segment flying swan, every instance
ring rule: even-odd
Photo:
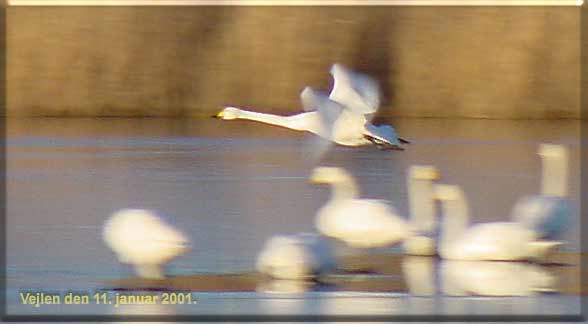
[[[226,120],[242,119],[256,121],[300,131],[310,132],[334,143],[345,146],[352,146],[375,145],[384,149],[402,149],[401,144],[408,144],[407,140],[398,137],[394,128],[389,125],[376,126],[371,123],[371,119],[377,111],[380,103],[379,92],[379,87],[376,81],[366,75],[351,71],[337,63],[332,66],[330,72],[334,80],[334,87],[328,96],[309,87],[304,88],[300,95],[305,112],[289,116],[284,116],[255,112],[233,107],[226,107],[214,117]]]
[[[462,260],[518,261],[523,260],[540,259],[553,249],[561,244],[561,242],[549,241],[540,241],[536,232],[518,223],[512,222],[500,222],[476,224],[468,228],[469,216],[468,206],[463,192],[460,187],[453,185],[435,185],[435,198],[440,200],[442,205],[443,220],[441,230],[440,245],[438,249],[439,254],[443,259]]]
[[[115,213],[108,219],[103,228],[103,239],[107,246],[113,250],[121,263],[132,264],[137,274],[142,278],[157,279],[163,278],[164,274],[161,266],[182,254],[188,249],[189,240],[180,232],[169,225],[154,213],[148,210],[136,209],[124,209]]]

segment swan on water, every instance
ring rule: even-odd
[[[518,223],[512,222],[500,222],[476,224],[468,228],[469,218],[468,205],[463,192],[459,186],[451,185],[435,185],[434,190],[435,198],[441,201],[443,217],[440,236],[440,242],[438,250],[440,256],[445,259],[466,260],[483,260],[512,261],[536,259],[542,259],[555,248],[561,244],[561,242],[539,240],[539,236],[532,230]]]
[[[406,255],[402,261],[402,271],[409,293],[414,296],[431,296],[435,294],[436,288],[434,272],[435,264],[435,259],[430,257],[422,256]]]
[[[267,240],[257,259],[256,267],[259,272],[265,274],[274,279],[293,280],[303,280],[312,279],[335,268],[335,261],[327,242],[317,234],[309,233],[301,233],[294,235],[276,235]]]
[[[429,256],[436,254],[435,240],[431,237],[436,226],[435,217],[435,203],[433,195],[433,181],[440,179],[440,174],[437,168],[433,166],[421,165],[414,165],[409,168],[407,176],[408,193],[409,201],[409,218],[416,235],[407,238],[403,244],[404,250],[406,254],[414,255]]]
[[[334,143],[345,146],[352,146],[375,145],[384,149],[402,149],[401,144],[408,144],[407,140],[398,137],[394,128],[389,125],[373,125],[370,120],[377,111],[380,102],[377,82],[366,75],[351,71],[339,64],[334,64],[330,71],[334,79],[334,87],[329,95],[318,92],[309,87],[305,87],[300,95],[305,112],[289,116],[284,116],[250,111],[235,107],[226,107],[214,117],[226,120],[242,119],[255,121],[300,131],[310,132]]]
[[[555,238],[559,236],[567,230],[572,219],[573,209],[570,201],[566,198],[568,187],[568,150],[564,145],[541,144],[539,148],[538,153],[542,160],[541,195],[525,196],[518,200],[512,210],[511,219],[524,225],[538,232],[540,236],[547,238]]]
[[[398,214],[394,208],[382,200],[360,199],[358,189],[354,180],[348,172],[340,168],[332,167],[318,167],[313,170],[309,180],[316,184],[331,184],[331,198],[325,205],[318,210],[315,222],[316,227],[321,234],[341,241],[354,248],[373,248],[390,246],[405,240],[413,234],[411,226],[402,218]]]
[[[164,277],[162,266],[176,257],[184,253],[188,248],[189,240],[180,232],[168,224],[152,211],[139,209],[124,209],[114,213],[103,226],[103,239],[107,246],[115,252],[120,262],[133,265],[136,272],[139,276],[145,278],[158,279]]]
[[[555,276],[551,274],[542,267],[535,264],[516,262],[494,261],[478,261],[444,260],[439,267],[442,291],[445,295],[456,296],[467,296],[471,295],[484,296],[529,296],[538,293],[554,292],[556,289],[557,280]]]

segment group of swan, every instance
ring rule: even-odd
[[[352,176],[343,169],[335,167],[316,167],[308,179],[315,184],[327,184],[331,186],[331,199],[317,211],[315,224],[318,234],[308,233],[274,236],[267,241],[257,260],[256,267],[259,272],[280,280],[307,280],[336,269],[336,259],[330,245],[335,240],[355,249],[386,247],[402,243],[406,255],[427,256],[438,255],[442,258],[453,262],[444,267],[446,274],[462,274],[468,267],[486,269],[477,272],[480,280],[488,280],[491,272],[507,272],[517,268],[535,281],[548,280],[523,266],[500,265],[483,261],[513,261],[541,259],[561,243],[551,240],[564,232],[571,218],[571,205],[567,199],[567,150],[564,146],[543,144],[539,148],[542,164],[542,195],[524,197],[514,206],[510,222],[500,222],[469,225],[469,210],[464,192],[457,185],[433,184],[439,177],[439,171],[433,166],[412,166],[407,172],[407,183],[409,194],[409,217],[402,217],[388,201],[360,198],[358,186]],[[370,122],[380,103],[378,84],[368,76],[348,70],[339,64],[334,64],[330,72],[334,80],[333,90],[327,95],[307,87],[300,93],[305,112],[292,116],[279,116],[248,111],[228,106],[215,116],[224,119],[248,119],[312,133],[340,145],[353,146],[373,144],[384,148],[401,149],[400,144],[409,142],[398,137],[390,125],[375,126]],[[124,209],[112,215],[103,228],[103,240],[116,254],[120,262],[133,265],[138,275],[145,278],[162,278],[164,274],[161,266],[188,250],[189,239],[150,210]],[[438,240],[436,238],[435,201],[441,201],[443,220]]]
[[[543,161],[542,189],[543,195],[520,199],[513,210],[513,221],[476,224],[469,226],[469,209],[465,195],[459,186],[433,183],[439,178],[439,171],[434,166],[411,166],[407,174],[410,214],[408,218],[401,217],[393,206],[387,201],[360,198],[356,182],[346,170],[334,167],[316,167],[308,179],[314,184],[331,184],[331,199],[317,211],[315,225],[319,234],[307,233],[274,236],[268,240],[257,258],[256,270],[276,280],[264,283],[264,291],[303,291],[309,288],[308,280],[337,269],[336,257],[327,238],[331,238],[357,249],[391,246],[402,242],[407,256],[403,266],[408,286],[417,295],[432,291],[432,283],[425,280],[425,273],[430,270],[432,259],[423,257],[437,254],[444,260],[440,267],[442,291],[448,295],[520,296],[553,289],[554,278],[534,264],[509,262],[541,259],[562,242],[548,240],[563,232],[570,220],[571,206],[566,198],[567,150],[564,146],[543,144],[538,151]],[[117,255],[120,262],[132,264],[139,276],[146,278],[163,278],[161,266],[187,250],[189,241],[184,235],[150,211],[137,209],[124,209],[112,215],[104,226],[103,237],[105,242]],[[443,220],[437,244],[432,236],[436,226],[434,200],[440,200]],[[539,204],[558,205],[550,209],[525,208],[525,204]]]
[[[395,129],[389,125],[373,125],[370,121],[380,106],[380,95],[378,83],[369,76],[350,70],[337,63],[332,66],[330,72],[334,80],[334,86],[329,95],[315,90],[310,87],[305,87],[300,95],[305,112],[290,116],[283,116],[249,111],[234,107],[226,107],[215,116],[224,120],[242,119],[256,121],[300,131],[307,131],[339,145],[348,146],[376,145],[381,148],[388,149],[402,149],[401,144],[408,144],[408,141],[397,136]]]
[[[548,239],[562,233],[570,219],[571,209],[567,200],[559,195],[555,201],[568,205],[533,213],[528,211],[522,214],[517,213],[518,203],[513,215],[515,221],[483,223],[469,226],[469,210],[465,194],[459,186],[433,183],[440,175],[434,166],[412,166],[408,173],[410,216],[406,218],[399,216],[395,208],[385,201],[360,198],[357,184],[349,173],[341,168],[329,167],[319,167],[314,169],[310,177],[311,183],[331,185],[331,198],[317,212],[315,226],[320,234],[344,243],[349,247],[362,249],[391,246],[402,242],[407,255],[428,256],[437,254],[445,261],[444,272],[449,279],[470,269],[470,273],[462,284],[486,279],[486,284],[472,283],[471,293],[483,294],[485,287],[487,295],[523,295],[535,291],[530,287],[547,287],[553,282],[552,278],[533,265],[505,262],[510,261],[528,261],[541,260],[562,243]],[[545,144],[540,146],[539,154],[543,159],[543,182],[550,185],[543,185],[543,191],[553,193],[555,183],[561,188],[567,186],[566,180],[559,177],[567,172],[567,150],[562,146]],[[290,260],[287,265],[300,264],[292,260],[296,255],[300,260],[312,260],[314,265],[320,256],[308,248],[295,253],[281,253],[273,247],[261,253],[262,259],[266,260],[266,253],[275,252],[272,266],[265,265],[270,271],[257,267],[260,271],[276,278],[286,278],[274,275],[284,258]],[[441,202],[443,219],[437,244],[431,235],[436,226],[435,220],[434,199]],[[516,270],[525,275],[518,279],[518,284],[507,288],[497,286],[499,280],[514,277],[508,272]],[[309,276],[291,276],[286,279],[303,279]],[[554,201],[551,196],[543,195],[544,200]],[[317,267],[305,274],[318,273]]]

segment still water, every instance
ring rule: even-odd
[[[276,298],[257,293],[198,293],[199,304],[187,306],[138,306],[117,308],[93,305],[89,307],[48,306],[36,308],[20,303],[18,289],[45,291],[95,291],[104,287],[104,280],[133,276],[130,268],[119,264],[111,251],[101,241],[101,226],[110,214],[119,209],[130,207],[153,209],[160,212],[191,238],[191,251],[169,264],[168,273],[175,275],[206,273],[235,273],[254,269],[255,258],[267,238],[278,233],[287,234],[313,230],[315,212],[329,197],[328,188],[311,186],[306,179],[316,164],[344,167],[356,177],[364,197],[389,200],[402,214],[407,215],[406,169],[412,164],[434,164],[441,170],[442,182],[463,186],[471,207],[473,222],[505,220],[516,200],[524,194],[539,193],[541,164],[536,152],[539,142],[566,144],[570,149],[570,198],[579,210],[579,121],[511,121],[424,119],[398,119],[390,121],[401,135],[413,142],[405,151],[381,151],[372,147],[356,148],[334,147],[318,162],[309,157],[307,149],[313,135],[247,122],[230,122],[211,119],[9,119],[7,125],[7,281],[9,314],[91,314],[95,313],[218,314],[497,314],[578,314],[580,305],[578,296],[554,294],[531,298],[453,298],[415,299],[399,293],[312,293],[303,298]],[[569,243],[563,248],[578,253],[580,242],[579,226],[573,226],[565,238]]]

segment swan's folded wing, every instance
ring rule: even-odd
[[[364,74],[348,70],[340,64],[335,63],[332,67],[330,72],[334,80],[334,85],[329,97],[332,100],[337,102],[346,108],[370,118],[377,112],[380,104],[380,93],[379,86],[376,80]]]

